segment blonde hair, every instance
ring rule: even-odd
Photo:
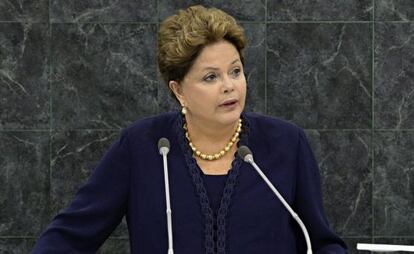
[[[246,45],[246,41],[243,28],[239,25],[233,17],[221,10],[214,8],[206,8],[200,5],[196,5],[184,10],[179,10],[178,13],[167,18],[161,23],[158,35],[158,67],[164,81],[168,86],[169,81],[173,80],[178,82],[182,80],[203,48],[207,45],[225,39],[234,45],[238,51],[242,62],[244,65],[243,50]]]

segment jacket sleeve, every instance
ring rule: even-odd
[[[331,229],[327,220],[323,207],[319,167],[303,130],[299,129],[297,162],[297,177],[295,201],[295,209],[299,216],[301,218],[307,229],[311,240],[312,248],[314,254],[342,254],[347,253],[347,249],[346,245]],[[303,250],[299,253],[306,253],[306,242],[301,230],[298,226],[298,233],[303,244],[299,247]]]
[[[128,198],[130,167],[131,163],[130,152],[128,146],[127,133],[124,129],[119,139],[112,144],[99,163],[85,185],[80,188],[70,205],[62,212],[56,216],[38,240],[32,252],[33,254],[58,253],[95,253],[120,222],[126,211]]]

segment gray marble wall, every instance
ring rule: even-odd
[[[249,42],[246,68],[249,86],[248,109],[293,121],[306,130],[320,165],[326,210],[332,226],[348,243],[355,254],[355,242],[370,242],[414,244],[414,0],[358,0],[336,1],[323,0],[175,1],[160,0],[98,1],[29,0],[23,1],[0,0],[0,253],[28,253],[39,234],[55,214],[65,206],[119,133],[120,129],[137,119],[175,108],[156,70],[156,33],[160,20],[179,9],[195,3],[214,4],[235,16],[245,27]],[[101,249],[99,253],[128,253],[127,227],[123,222]]]

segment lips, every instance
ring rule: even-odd
[[[229,99],[227,100],[226,100],[222,103],[218,106],[230,106],[238,102],[238,100],[236,99]]]

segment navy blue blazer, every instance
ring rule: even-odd
[[[213,253],[228,254],[281,254],[306,253],[306,244],[300,228],[273,193],[252,167],[236,156],[229,171],[217,216],[213,216],[206,190],[201,176],[202,172],[198,166],[186,141],[183,129],[183,120],[180,112],[172,112],[141,120],[122,130],[120,137],[110,148],[99,163],[87,182],[78,192],[67,209],[56,216],[37,241],[33,253],[94,253],[107,238],[125,215],[128,225],[131,254],[167,254],[168,245],[167,224],[163,168],[157,145],[159,138],[164,137],[170,139],[171,147],[168,159],[174,245],[175,254]],[[324,213],[321,194],[319,169],[303,130],[292,124],[279,119],[250,113],[243,113],[242,117],[244,124],[238,145],[247,145],[252,151],[259,166],[300,217],[307,227],[315,254],[339,254],[346,253],[346,245],[331,229]],[[217,223],[217,239],[213,238],[214,233],[213,222]]]

